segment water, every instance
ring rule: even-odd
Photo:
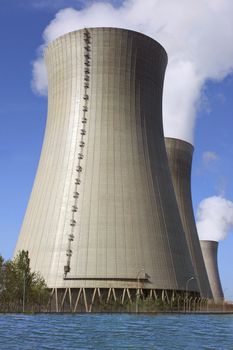
[[[194,350],[198,349],[219,350],[233,350],[233,315],[143,315],[115,314],[111,315],[107,314],[65,314],[15,315],[11,315],[0,315],[0,349],[8,350],[15,349],[31,350],[50,349],[56,350],[63,349],[150,349],[182,350],[185,349]]]

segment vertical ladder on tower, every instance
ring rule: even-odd
[[[70,231],[68,235],[68,241],[67,245],[66,254],[67,259],[66,261],[66,265],[64,265],[64,280],[71,269],[70,264],[71,266],[72,248],[71,250],[72,242],[75,238],[75,228],[77,224],[78,218],[78,205],[79,191],[79,187],[81,183],[81,175],[83,168],[81,164],[84,158],[84,152],[86,131],[88,118],[87,119],[88,110],[89,96],[88,92],[90,85],[90,77],[91,55],[91,37],[90,32],[85,28],[83,33],[84,51],[84,77],[83,84],[84,91],[82,105],[83,103],[82,112],[82,117],[81,121],[82,125],[80,132],[80,137],[78,157],[76,168],[77,173],[75,177],[74,187],[73,194],[73,202],[71,208]]]

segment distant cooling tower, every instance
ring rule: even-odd
[[[192,164],[193,146],[189,143],[182,140],[171,138],[165,138],[165,143],[168,157],[168,161],[172,177],[174,188],[179,209],[182,222],[195,272],[195,277],[197,280],[201,293],[202,297],[212,298],[212,295],[202,254],[199,240],[197,232],[192,203],[191,188],[191,172]]]
[[[213,298],[216,301],[220,301],[224,300],[224,296],[221,284],[218,268],[217,258],[218,248],[218,242],[214,241],[202,240],[200,242],[203,255],[206,267],[209,280],[211,289],[212,290]]]
[[[144,35],[132,31],[110,28],[97,28],[72,32],[57,39],[48,46],[45,53],[48,72],[48,116],[43,147],[37,174],[16,250],[26,249],[30,254],[32,269],[41,272],[50,288],[61,288],[104,289],[116,291],[120,289],[130,297],[131,292],[141,288],[153,291],[185,291],[187,281],[194,273],[186,240],[184,235],[168,166],[162,126],[162,99],[163,81],[167,58],[166,53],[159,43]],[[199,291],[195,280],[187,288],[194,293]]]

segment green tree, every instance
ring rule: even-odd
[[[13,262],[9,260],[7,261],[2,260],[1,273],[1,293],[0,298],[1,306],[1,310],[6,311],[10,310],[15,311],[16,306],[18,301],[17,298],[16,289],[15,287],[17,282],[16,277],[16,273]]]
[[[0,254],[0,294],[4,289],[4,280],[5,270],[4,259]]]
[[[43,308],[45,308],[49,297],[49,293],[44,280],[39,273],[31,272],[29,255],[28,251],[21,250],[17,255],[13,260],[14,261],[9,260],[5,262],[1,255],[0,258],[0,309],[3,311],[20,312],[24,310],[31,311],[39,311]]]

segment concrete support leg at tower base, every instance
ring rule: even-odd
[[[141,312],[145,313],[164,312],[192,312],[199,311],[206,304],[207,300],[201,299],[198,293],[194,292],[189,292],[188,295],[185,291],[165,290],[150,289],[114,288],[54,288],[51,292],[47,308],[47,312],[66,312],[70,313],[109,312]]]

